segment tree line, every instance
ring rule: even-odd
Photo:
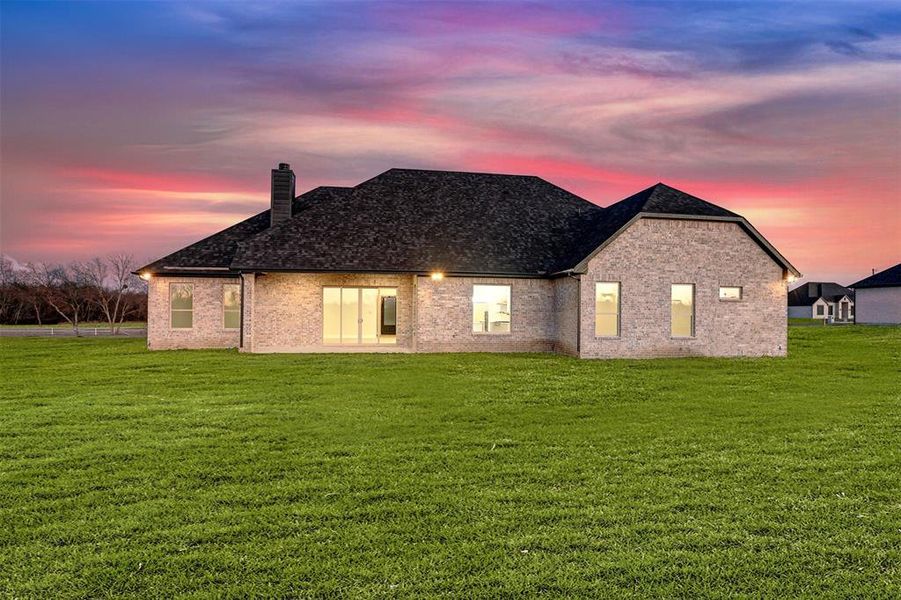
[[[80,325],[85,322],[106,322],[111,333],[118,333],[123,322],[127,320],[147,320],[147,288],[144,281],[132,273],[137,266],[130,254],[117,254],[106,257],[63,264],[31,263],[21,266],[4,257],[0,257],[0,324],[69,324],[78,335]]]

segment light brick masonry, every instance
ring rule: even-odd
[[[424,276],[396,275],[276,273],[244,274],[243,352],[396,351],[434,352],[481,351],[489,352],[554,351],[589,358],[680,356],[783,356],[786,352],[786,289],[782,268],[734,222],[642,218],[627,228],[588,263],[587,273],[550,279],[532,278],[447,277],[438,282]],[[221,285],[241,279],[156,277],[150,281],[148,345],[149,349],[238,347],[242,340],[241,331],[224,329]],[[392,346],[327,346],[323,344],[323,286],[397,288],[397,344]],[[511,285],[511,332],[501,334],[473,333],[472,290],[475,283]],[[621,337],[613,339],[595,337],[595,287],[597,281],[615,281],[621,284]],[[670,338],[670,286],[674,283],[693,283],[696,287],[696,335],[690,339]],[[170,328],[169,283],[193,283],[194,287],[193,328],[182,330]],[[719,301],[719,286],[742,286],[744,295],[740,301]]]
[[[224,325],[223,298],[223,285],[239,283],[240,279],[234,278],[179,277],[154,277],[148,284],[148,321],[147,340],[149,349],[210,348],[230,348],[239,346],[240,329],[226,329]],[[193,284],[193,326],[189,329],[179,329],[170,327],[170,286],[172,284]]]
[[[787,291],[782,269],[736,223],[724,222],[643,218],[631,225],[590,261],[582,280],[581,357],[590,358],[684,356],[782,356],[786,354],[787,334]],[[600,281],[621,282],[621,337],[612,339],[595,337],[595,284]],[[695,285],[695,337],[688,339],[671,337],[671,284],[690,283]],[[719,301],[719,286],[742,286],[744,296],[738,301]]]

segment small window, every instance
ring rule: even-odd
[[[170,283],[170,320],[171,328],[176,329],[189,329],[193,327],[193,284],[175,283]]]
[[[618,337],[620,333],[620,282],[596,282],[596,329],[595,336],[600,337]]]
[[[824,316],[824,306],[822,305],[818,305],[817,307],[816,314],[819,316]]]
[[[719,299],[722,301],[740,301],[742,298],[743,288],[739,286],[734,286],[730,287],[719,287]]]
[[[671,333],[672,337],[694,337],[695,333],[694,288],[694,284],[673,284],[671,288]]]
[[[473,333],[479,333],[502,334],[511,332],[511,285],[474,285],[472,298],[473,314]]]
[[[241,310],[240,284],[223,284],[223,310],[224,328],[229,329],[236,329],[240,328]]]

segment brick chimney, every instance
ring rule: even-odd
[[[288,163],[280,163],[277,169],[272,169],[271,174],[271,196],[270,227],[292,218],[292,204],[295,194],[295,175]]]

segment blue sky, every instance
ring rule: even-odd
[[[149,260],[267,207],[269,168],[283,160],[295,166],[302,190],[323,184],[352,185],[393,166],[534,173],[604,206],[660,180],[743,213],[807,275],[846,282],[901,261],[899,175],[901,104],[901,10],[896,2],[813,3],[669,2],[616,3],[424,2],[334,3],[3,2],[0,6],[0,125],[2,129],[2,252],[18,260],[67,260],[127,249]]]

